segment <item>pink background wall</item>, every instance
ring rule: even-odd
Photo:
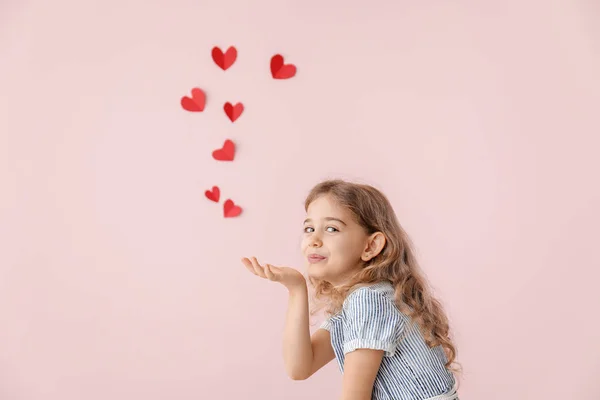
[[[0,12],[0,400],[335,399],[342,383],[334,362],[307,382],[292,382],[284,374],[280,346],[286,299],[285,290],[248,274],[238,259],[251,254],[271,263],[303,267],[299,252],[304,196],[313,184],[325,177],[345,177],[375,184],[387,193],[416,244],[420,260],[450,313],[465,374],[460,399],[600,399],[600,352],[598,227],[600,223],[599,135],[600,5],[592,0],[448,1],[146,1],[2,0]],[[269,58],[279,52],[299,67],[297,77],[277,82],[269,76]],[[196,85],[206,90],[209,99],[204,114],[189,114],[178,103]],[[238,62],[225,73],[214,65],[209,54],[214,45],[239,48]],[[228,137],[240,147],[234,163],[218,163],[209,156]],[[247,110],[234,125],[224,117],[223,102],[243,101]],[[245,210],[239,218],[223,219],[221,206],[230,197]],[[219,205],[205,199],[203,190],[219,185],[223,196]]]

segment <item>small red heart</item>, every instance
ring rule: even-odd
[[[270,67],[272,75],[274,79],[288,79],[294,77],[297,71],[296,65],[292,64],[284,64],[284,58],[279,54],[275,54],[271,59]]]
[[[184,96],[181,100],[181,104],[183,108],[188,111],[195,112],[200,112],[204,110],[206,100],[206,96],[203,90],[199,88],[192,88],[191,93],[192,97]]]
[[[230,102],[228,102],[224,104],[224,110],[229,119],[233,122],[239,118],[244,110],[244,108],[243,104],[238,102],[234,107]]]
[[[214,47],[212,50],[212,59],[221,69],[226,70],[233,65],[237,58],[237,50],[234,46],[230,46],[224,54],[219,47]]]
[[[224,161],[233,161],[235,152],[235,144],[229,139],[224,142],[223,148],[213,151],[212,155],[215,160]]]
[[[224,206],[224,217],[226,218],[235,217],[240,215],[242,211],[242,208],[234,204],[235,203],[231,200],[229,199],[225,201]]]
[[[220,191],[219,187],[213,185],[212,190],[206,190],[205,192],[205,196],[210,200],[215,201],[213,202],[218,202],[220,198]]]

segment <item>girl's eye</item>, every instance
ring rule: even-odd
[[[333,233],[334,232],[339,232],[338,228],[332,227],[331,226],[326,228],[327,232]],[[304,230],[305,233],[310,233],[314,232],[314,228],[310,227],[305,227]]]

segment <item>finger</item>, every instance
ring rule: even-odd
[[[262,276],[260,277],[266,278],[266,276],[264,272],[264,270],[260,265],[257,260],[256,257],[252,257],[251,259],[252,265],[258,276]]]
[[[257,275],[257,274],[253,266],[251,261],[247,258],[245,257],[241,260],[247,270],[249,270],[252,274]]]
[[[275,266],[269,264],[270,269],[272,273],[276,274],[276,275],[281,273],[283,268]]]
[[[278,277],[273,272],[271,269],[273,267],[269,264],[265,264],[264,270],[266,276],[269,280],[276,281]]]

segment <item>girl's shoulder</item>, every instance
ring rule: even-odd
[[[387,302],[388,301],[395,302],[395,290],[391,282],[387,281],[381,281],[381,282],[359,285],[350,291],[343,303],[342,308],[359,305],[366,306],[383,301]]]
[[[340,308],[326,318],[321,327],[325,329],[330,330],[332,323],[341,321],[350,318],[354,318],[358,315],[368,315],[373,308],[388,312],[396,313],[398,310],[395,304],[395,291],[393,285],[388,281],[374,283],[357,285],[350,291],[344,300]]]
[[[360,284],[354,287],[348,294],[345,300],[349,300],[353,296],[357,296],[363,295],[366,293],[377,293],[388,296],[394,296],[395,290],[391,282],[389,281],[382,281],[374,283]]]

